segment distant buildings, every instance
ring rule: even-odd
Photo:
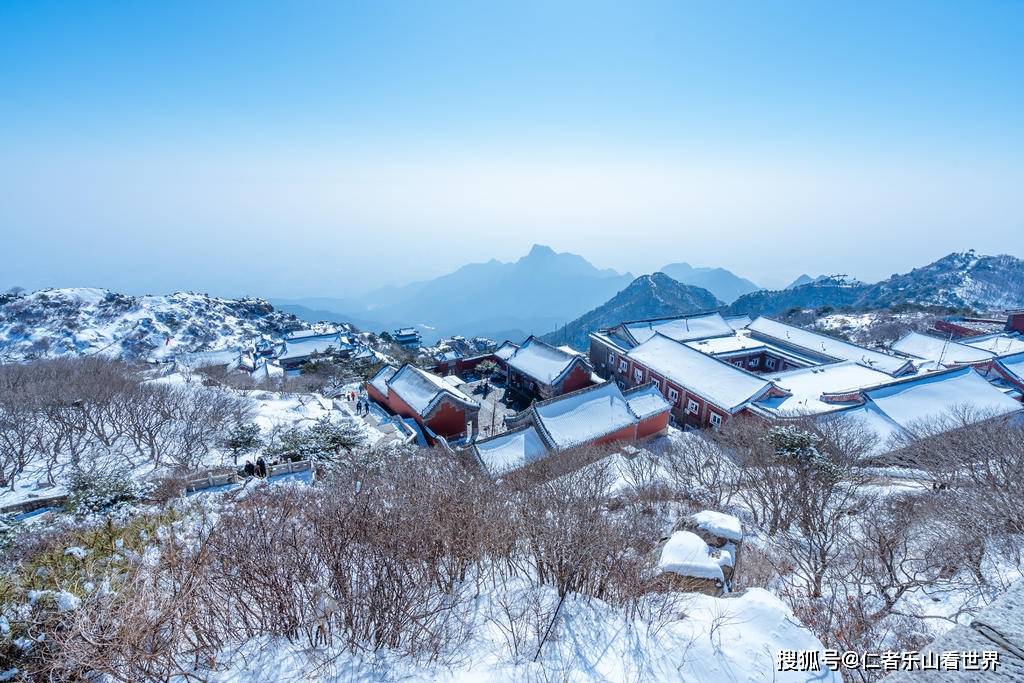
[[[419,331],[411,327],[396,329],[391,335],[394,341],[400,345],[408,349],[418,349],[421,345],[422,339]]]
[[[317,333],[311,330],[303,330],[287,334],[282,344],[277,350],[276,358],[280,365],[286,369],[296,368],[316,358],[327,357],[347,358],[352,354],[354,347],[348,336],[339,332]]]

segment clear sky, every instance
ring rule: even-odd
[[[3,0],[0,17],[0,287],[103,286],[135,293],[188,288],[229,295],[333,296],[439,274],[469,261],[517,258],[535,242],[583,255],[599,266],[646,273],[672,261],[724,266],[766,285],[781,285],[801,272],[844,273],[874,280],[965,248],[1024,256],[1024,2],[558,2],[132,2]]]

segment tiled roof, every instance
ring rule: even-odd
[[[460,390],[445,382],[442,378],[411,365],[405,365],[394,374],[387,382],[388,390],[394,392],[421,416],[427,416],[446,395],[456,402],[471,408],[479,408],[479,404]]]
[[[764,379],[697,351],[684,344],[657,333],[647,341],[631,350],[627,355],[652,371],[691,392],[731,412],[737,410],[749,401],[759,397],[773,386]]]
[[[907,359],[872,350],[825,335],[782,323],[765,317],[758,317],[746,327],[756,336],[762,336],[779,343],[791,345],[819,354],[823,354],[837,360],[850,360],[871,368],[893,375],[897,375],[911,369],[911,363]]]

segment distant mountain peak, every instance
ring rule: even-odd
[[[553,250],[550,246],[538,244],[533,244],[528,254],[523,258],[536,258],[557,256],[559,254]]]
[[[679,262],[666,265],[659,270],[677,281],[686,284],[708,290],[718,298],[728,303],[746,294],[759,290],[759,286],[749,280],[742,278],[723,268],[717,267],[695,267],[686,262]]]
[[[661,272],[638,276],[628,286],[602,305],[568,324],[543,337],[546,342],[561,344],[569,344],[579,350],[587,350],[587,335],[598,328],[610,326],[626,320],[637,320],[687,314],[719,308],[722,303],[710,291],[694,286],[684,284]]]

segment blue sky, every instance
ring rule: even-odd
[[[766,285],[780,285],[801,272],[844,272],[873,280],[964,248],[1024,255],[1024,2],[638,3],[22,2],[7,0],[0,7],[0,222],[7,254],[0,287],[90,285],[139,292],[189,288],[227,294],[331,296],[442,273],[467,261],[518,257],[535,241],[582,254],[599,266],[644,273],[672,261],[725,266]]]

